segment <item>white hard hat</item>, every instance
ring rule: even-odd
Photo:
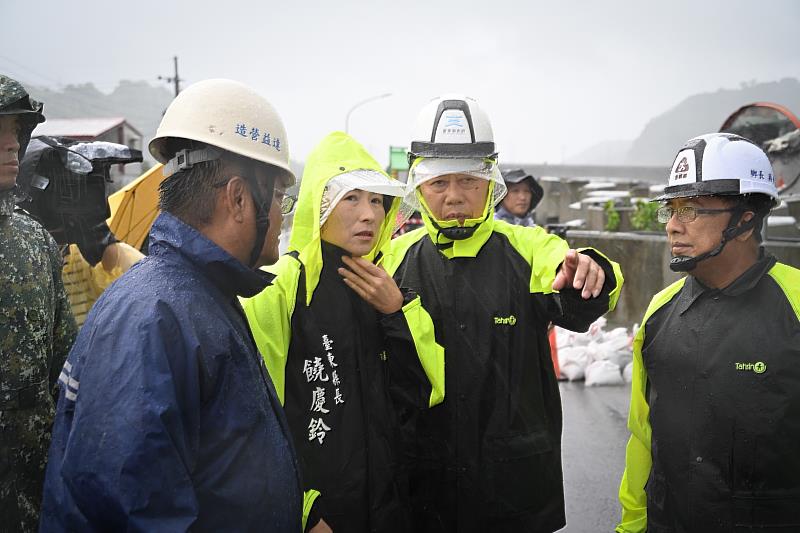
[[[196,141],[276,167],[285,186],[291,186],[295,181],[295,177],[289,165],[289,145],[283,122],[272,105],[250,87],[235,81],[224,79],[210,79],[193,84],[179,94],[170,105],[163,117],[156,134],[149,144],[149,149],[154,158],[165,165],[165,174],[169,175],[199,162],[218,158],[220,153],[213,150],[183,150],[170,154],[168,140],[175,138]]]
[[[497,163],[497,155],[491,124],[487,115],[475,99],[459,94],[447,94],[436,98],[425,105],[418,115],[408,156],[410,165],[406,194],[401,205],[397,221],[397,228],[414,212],[422,209],[417,190],[420,185],[439,176],[449,174],[464,174],[494,182],[490,200],[492,208],[498,204],[508,191]]]
[[[497,158],[490,121],[480,106],[474,99],[458,94],[447,94],[434,99],[423,108],[417,117],[408,158],[412,161],[418,157],[435,158]]]
[[[763,150],[751,141],[738,135],[726,133],[713,133],[700,136],[687,141],[679,151],[672,165],[668,183],[663,194],[653,201],[663,201],[675,198],[702,196],[723,196],[757,194],[762,194],[770,197],[775,205],[780,202],[771,163]]]

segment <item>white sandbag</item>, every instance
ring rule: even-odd
[[[625,382],[626,383],[630,383],[632,382],[633,372],[633,362],[630,362],[624,367],[622,375]]]
[[[578,380],[583,378],[585,374],[585,369],[588,362],[588,357],[584,346],[574,346],[570,347],[559,348],[558,353],[559,365],[560,371],[562,376],[570,381]]]
[[[604,332],[603,337],[603,341],[607,342],[618,339],[623,339],[627,341],[630,337],[627,328],[622,327],[618,327],[613,329],[609,331]]]
[[[619,350],[611,354],[607,360],[615,364],[620,368],[623,368],[632,362],[633,356],[632,351],[628,350]]]
[[[587,345],[591,342],[597,342],[602,340],[604,333],[604,328],[607,322],[604,317],[600,317],[595,322],[590,325],[588,331],[580,333],[570,331],[560,327],[556,327],[556,344],[559,349],[570,346],[583,346]]]
[[[586,367],[585,374],[585,386],[614,385],[622,385],[624,382],[620,371],[620,367],[614,363],[606,360],[599,360],[591,363]]]

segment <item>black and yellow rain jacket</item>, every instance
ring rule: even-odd
[[[425,397],[430,406],[443,401],[443,349],[435,343],[432,321],[420,304],[420,298],[408,293],[402,310],[386,316],[379,313],[344,284],[336,269],[344,266],[340,258],[348,252],[320,240],[320,206],[325,183],[339,174],[356,169],[383,170],[359,144],[341,131],[327,136],[307,159],[288,254],[269,270],[278,275],[271,286],[243,304],[256,340],[285,409],[300,461],[306,495],[304,513],[311,527],[322,517],[336,532],[410,531],[404,482],[398,478],[398,427],[386,384],[386,359],[401,359],[408,381],[414,383],[414,395]],[[376,246],[366,258],[374,260],[390,238],[399,198],[386,216]]]
[[[538,227],[514,226],[487,216],[468,239],[452,241],[439,234],[424,211],[425,226],[395,239],[384,263],[400,286],[417,291],[434,322],[437,342],[445,348],[446,402],[427,411],[408,406],[400,412],[405,451],[408,462],[415,531],[525,531],[548,532],[561,528],[565,522],[560,446],[562,426],[560,397],[546,332],[550,321],[573,330],[586,330],[593,320],[615,306],[623,280],[618,266],[594,250],[582,250],[603,266],[607,280],[600,297],[584,301],[573,288],[555,294],[551,285],[569,247],[566,242]],[[390,376],[396,367],[390,359]]]
[[[800,456],[797,452],[800,441],[800,271],[763,254],[758,262],[725,289],[709,289],[692,277],[683,278],[654,296],[634,341],[634,373],[628,426],[631,432],[621,486],[622,520],[615,531],[623,533],[778,531],[800,531]]]

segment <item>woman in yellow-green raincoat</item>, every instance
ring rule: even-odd
[[[324,138],[307,159],[288,254],[270,269],[278,276],[269,288],[243,304],[253,333],[285,409],[300,460],[306,493],[304,516],[308,529],[324,521],[335,531],[409,531],[402,478],[398,474],[397,424],[388,394],[387,359],[399,362],[400,372],[393,370],[394,385],[422,408],[443,401],[443,349],[434,342],[433,325],[415,293],[400,290],[379,266],[381,251],[390,239],[404,185],[390,178],[362,146],[346,134],[337,131]]]

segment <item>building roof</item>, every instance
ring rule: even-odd
[[[33,132],[34,136],[38,135],[59,136],[76,138],[97,137],[112,129],[125,124],[136,133],[141,136],[139,131],[128,123],[124,117],[101,117],[97,118],[90,118],[48,119],[43,123],[39,124]]]

